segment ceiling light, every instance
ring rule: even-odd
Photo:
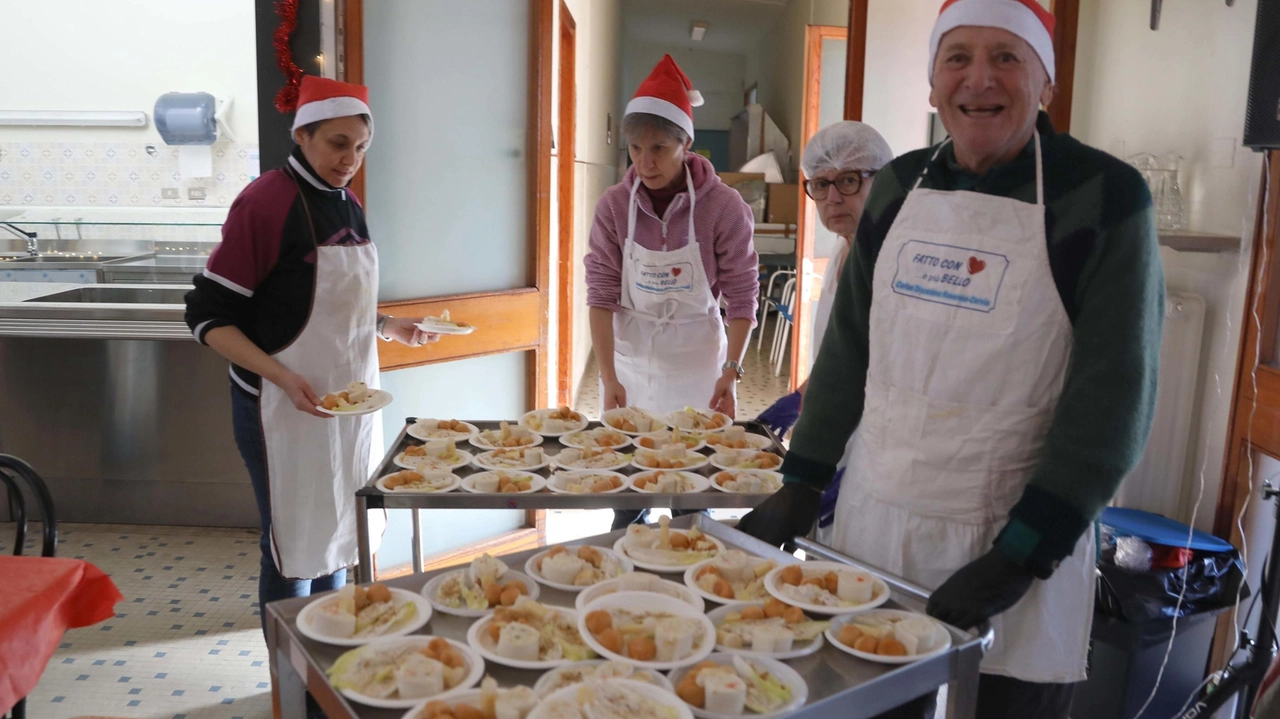
[[[701,41],[703,38],[708,28],[708,23],[704,21],[697,21],[692,24],[691,31],[691,39],[694,41]]]

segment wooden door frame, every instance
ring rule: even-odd
[[[790,386],[796,388],[807,379],[811,341],[810,302],[808,298],[814,284],[808,280],[812,270],[814,237],[817,224],[816,207],[813,202],[803,191],[803,172],[797,187],[798,203],[796,298],[794,320],[792,328]],[[819,129],[821,97],[822,46],[825,39],[849,39],[849,28],[837,26],[807,25],[806,29],[802,126],[797,155],[802,155],[805,144]],[[846,113],[848,110],[848,79],[846,79]]]
[[[1070,131],[1074,86],[1074,80],[1080,0],[1051,0],[1050,12],[1055,16],[1055,28],[1053,40],[1055,59],[1055,91],[1054,98],[1046,109],[1056,131],[1065,133]]]
[[[471,335],[447,338],[435,344],[413,349],[397,343],[378,343],[380,368],[386,371],[496,354],[523,352],[527,354],[526,406],[530,409],[547,406],[549,397],[550,212],[552,131],[551,108],[553,73],[552,53],[555,0],[528,0],[530,9],[529,86],[527,130],[528,186],[528,253],[527,286],[504,291],[417,298],[403,301],[379,303],[379,312],[404,316],[438,315],[447,308],[453,317],[476,325],[479,329]],[[339,0],[339,79],[364,85],[363,20],[363,0]],[[365,189],[365,167],[353,179],[351,189],[368,205]]]
[[[1251,456],[1256,452],[1280,460],[1280,369],[1276,349],[1276,329],[1280,321],[1280,261],[1277,257],[1280,217],[1280,153],[1268,150],[1264,156],[1248,280],[1244,303],[1241,335],[1224,451],[1222,475],[1214,517],[1213,533],[1239,547],[1241,539],[1236,519],[1250,493],[1255,490],[1256,473],[1252,471]],[[1222,666],[1233,643],[1235,629],[1228,615],[1218,621],[1209,668]],[[1255,506],[1265,506],[1255,496]]]
[[[576,133],[576,23],[565,1],[559,0],[559,121],[557,151],[558,183],[558,226],[559,236],[557,261],[559,285],[557,297],[557,405],[572,406],[574,391],[574,329],[576,284],[574,275],[576,251],[575,191]]]

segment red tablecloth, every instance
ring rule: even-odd
[[[67,629],[88,626],[112,617],[115,604],[124,597],[108,576],[89,562],[73,559],[13,556],[0,556],[0,717],[32,691]]]

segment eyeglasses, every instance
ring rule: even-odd
[[[811,199],[818,200],[826,200],[829,188],[833,186],[841,196],[851,196],[859,193],[864,181],[873,177],[876,172],[868,171],[856,171],[838,175],[834,181],[823,179],[809,179],[804,182],[804,190]]]

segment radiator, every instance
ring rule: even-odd
[[[1205,311],[1204,299],[1196,295],[1168,292],[1166,302],[1160,359],[1159,380],[1156,410],[1150,438],[1140,463],[1125,479],[1113,502],[1114,506],[1141,509],[1183,521],[1183,487],[1187,464],[1191,459],[1190,451],[1195,406],[1199,390],[1199,372]]]

